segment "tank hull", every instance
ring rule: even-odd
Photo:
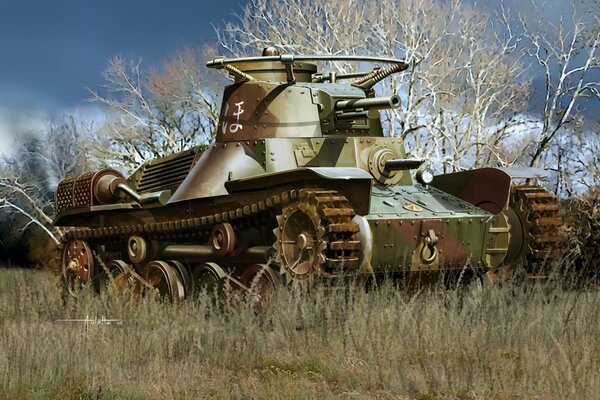
[[[344,272],[348,275],[380,274],[457,269],[463,269],[467,264],[481,270],[486,270],[484,242],[477,238],[485,238],[490,228],[494,215],[430,186],[372,186],[369,179],[352,177],[325,179],[317,176],[310,180],[298,180],[254,191],[244,191],[222,196],[181,201],[149,209],[127,210],[118,209],[94,211],[62,216],[63,223],[80,226],[67,234],[69,239],[85,240],[100,254],[105,263],[115,260],[126,260],[140,270],[147,261],[155,259],[172,259],[191,265],[206,261],[233,264],[233,268],[243,270],[245,263],[268,262],[268,250],[274,246],[277,236],[278,219],[287,205],[298,200],[303,190],[333,191],[346,199],[350,210],[348,216],[359,228],[350,236],[361,243],[357,253],[360,262]],[[227,222],[233,226],[236,237],[235,249],[231,254],[219,255],[209,246],[213,226]],[[144,238],[147,248],[145,258],[129,260],[127,242],[133,236]],[[432,233],[438,241],[428,248],[423,242]],[[368,191],[367,195],[356,196],[358,187]]]

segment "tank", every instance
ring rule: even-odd
[[[111,168],[63,179],[56,188],[54,225],[66,227],[61,271],[69,293],[77,286],[91,284],[99,290],[128,287],[139,293],[149,288],[173,302],[206,292],[233,288],[265,298],[280,285],[376,281],[383,277],[422,281],[441,275],[456,276],[467,271],[476,276],[520,265],[531,275],[545,275],[548,261],[559,253],[561,239],[556,228],[561,224],[556,199],[541,187],[514,182],[543,178],[543,171],[527,168],[484,168],[435,176],[425,159],[408,157],[401,138],[384,136],[379,110],[399,108],[399,96],[376,97],[374,84],[409,67],[403,60],[375,57],[281,54],[270,47],[262,56],[232,59],[220,58],[208,62],[206,67],[225,70],[235,79],[224,91],[215,143],[145,162],[128,177]],[[349,74],[324,73],[317,70],[318,62],[352,62],[376,66],[371,70]]]

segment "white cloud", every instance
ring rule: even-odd
[[[11,155],[13,151],[15,140],[24,135],[37,135],[41,133],[49,120],[48,114],[39,108],[15,105],[0,105],[0,152],[4,155]]]

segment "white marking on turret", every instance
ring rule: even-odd
[[[236,123],[230,125],[230,132],[235,134],[238,130],[243,129],[243,125],[239,123],[240,117],[240,115],[244,113],[245,110],[241,107],[244,103],[244,101],[239,101],[241,102],[235,103],[236,108],[237,106],[237,112],[236,110],[233,114],[236,118]]]

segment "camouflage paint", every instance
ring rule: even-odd
[[[177,224],[187,224],[187,219],[210,217],[209,223],[219,223],[235,213],[250,215],[249,204],[256,206],[267,196],[275,196],[282,191],[309,187],[334,189],[346,197],[352,204],[361,228],[358,236],[362,241],[361,271],[380,273],[399,271],[432,271],[462,268],[467,264],[483,269],[497,262],[490,259],[489,249],[502,249],[502,226],[493,217],[507,206],[511,178],[506,172],[491,168],[438,176],[431,185],[414,184],[410,171],[388,171],[383,167],[386,160],[406,158],[403,141],[398,138],[383,137],[378,110],[336,110],[337,101],[372,97],[372,91],[345,83],[310,82],[310,76],[316,69],[312,63],[294,64],[297,84],[285,83],[289,71],[279,63],[253,63],[238,64],[239,70],[257,78],[246,82],[239,73],[234,84],[226,87],[217,132],[217,141],[206,148],[198,148],[145,163],[128,178],[128,185],[139,192],[169,190],[173,195],[165,206],[135,204],[124,196],[116,204],[100,205],[89,202],[76,209],[67,207],[56,217],[55,224],[95,228],[115,235],[145,224],[156,234],[151,245],[153,252],[173,242],[187,244],[205,240],[208,233],[181,235],[180,239],[161,240],[161,229],[178,230]],[[264,232],[254,238],[263,246],[272,246],[272,233]],[[123,245],[108,243],[104,246],[117,254]],[[85,190],[94,190],[90,182]]]

